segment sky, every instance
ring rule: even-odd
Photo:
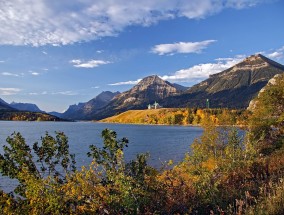
[[[71,105],[90,100],[103,91],[122,92],[131,88],[143,78],[150,75],[158,75],[165,80],[187,86],[191,86],[209,77],[209,75],[223,71],[251,55],[260,53],[284,65],[284,0],[145,0],[141,1],[133,0],[11,0],[0,0],[0,98],[9,103],[13,101],[18,102],[37,104],[39,108],[45,111],[54,111],[63,112]]]

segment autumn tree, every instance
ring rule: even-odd
[[[267,154],[271,153],[276,149],[281,148],[284,142],[284,75],[278,75],[260,92],[259,97],[255,99],[254,104],[252,110],[253,113],[250,119],[250,123],[251,141],[256,141],[257,143],[256,147],[260,153]]]
[[[27,144],[25,140],[20,133],[14,133],[9,137],[6,140],[8,144],[3,146],[4,154],[0,156],[0,172],[2,175],[17,179],[19,182],[19,186],[15,189],[16,193],[25,196],[25,180],[22,176],[23,171],[27,174],[37,179],[41,179],[50,176],[55,178],[59,181],[64,181],[66,173],[75,171],[75,155],[69,153],[68,139],[64,133],[60,132],[56,132],[56,136],[54,137],[46,133],[44,137],[41,138],[41,144],[37,143],[39,142],[34,143],[32,148]]]

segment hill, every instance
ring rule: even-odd
[[[41,110],[40,110],[36,104],[26,103],[19,103],[13,102],[9,104],[12,108],[22,111],[38,112],[45,112]]]
[[[13,110],[14,109],[10,106],[9,105],[9,104],[5,102],[5,101],[0,98],[0,111],[6,110],[5,111],[9,110]]]

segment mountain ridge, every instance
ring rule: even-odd
[[[22,111],[38,112],[44,113],[45,112],[41,110],[36,104],[28,103],[21,103],[13,102],[9,104],[12,108]]]
[[[90,100],[87,102],[78,103],[78,105],[70,105],[68,109],[63,113],[58,116],[60,116],[67,119],[76,120],[87,120],[91,119],[93,114],[98,110],[102,108],[108,104],[116,95],[120,94],[120,92],[116,92],[104,91],[98,95],[94,98]]]

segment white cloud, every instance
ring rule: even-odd
[[[82,61],[79,59],[74,59],[70,61],[70,63],[75,64],[80,64]]]
[[[167,80],[173,82],[191,82],[194,80],[199,79],[205,79],[209,77],[209,75],[215,74],[220,72],[233,66],[243,60],[246,57],[243,55],[238,55],[233,58],[220,58],[216,59],[217,63],[209,63],[199,64],[186,69],[183,69],[175,72],[171,75],[166,75],[161,77],[162,79]]]
[[[128,26],[135,25],[149,26],[161,20],[173,19],[179,17],[185,17],[189,19],[199,19],[219,12],[227,8],[243,8],[250,7],[262,2],[266,2],[268,0],[225,0],[221,1],[211,0],[174,0],[169,1],[157,0],[132,1],[126,0],[64,0],[57,1],[43,0],[11,0],[7,1],[0,1],[0,45],[27,45],[40,46],[48,44],[55,46],[70,44],[76,42],[94,40],[106,36],[112,36],[116,35]]]
[[[18,77],[21,75],[17,74],[8,72],[2,72],[1,74],[4,76],[11,76]]]
[[[40,75],[40,73],[33,71],[29,71],[30,74],[34,76],[36,76]]]
[[[119,83],[107,84],[111,86],[128,85],[134,85],[139,83],[142,79],[139,79],[135,81],[117,82]]]
[[[95,86],[90,88],[94,89],[99,89],[101,87],[99,86]]]
[[[268,53],[267,56],[270,58],[277,59],[275,60],[283,59],[284,57],[284,46],[280,48],[273,51],[272,53]]]
[[[206,41],[196,42],[181,42],[170,44],[163,44],[157,45],[152,48],[152,52],[160,55],[164,55],[166,54],[171,55],[179,53],[199,53],[204,49],[212,43],[217,41],[215,40],[204,40]]]
[[[283,56],[283,52],[280,52],[276,51],[267,55],[269,56],[267,57],[272,58],[282,58]]]
[[[0,63],[5,63],[5,61],[4,60],[0,60]]]
[[[10,95],[14,95],[21,91],[21,89],[17,88],[0,88],[0,95],[6,95],[4,96]]]
[[[71,96],[78,95],[78,93],[71,91],[63,91],[59,92],[53,92],[52,95],[64,95]]]
[[[110,61],[96,60],[92,60],[84,62],[82,60],[76,59],[75,60],[71,60],[70,63],[72,63],[74,67],[83,68],[92,68],[111,63]]]

